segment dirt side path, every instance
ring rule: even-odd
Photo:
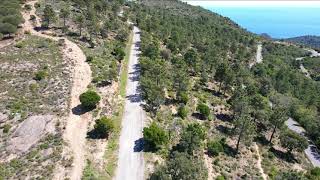
[[[65,130],[63,135],[63,139],[67,142],[67,146],[64,150],[63,154],[69,156],[67,155],[71,153],[73,160],[71,172],[67,172],[64,167],[59,167],[54,175],[54,179],[64,179],[69,175],[71,180],[81,180],[82,172],[85,166],[85,147],[87,130],[89,121],[93,119],[89,113],[81,114],[75,113],[71,110],[76,107],[80,104],[79,98],[80,94],[86,90],[92,79],[90,66],[86,62],[86,57],[82,50],[77,45],[66,38],[53,37],[42,33],[44,32],[34,30],[34,25],[38,27],[40,26],[40,18],[38,17],[36,15],[34,5],[38,0],[26,2],[32,6],[32,10],[29,12],[24,12],[23,17],[25,18],[25,22],[23,26],[23,31],[29,31],[33,35],[54,40],[54,42],[64,38],[65,44],[63,50],[63,57],[69,60],[73,63],[73,72],[72,74],[73,82],[71,90],[70,109],[69,114],[67,118]],[[30,15],[35,15],[37,20],[33,23],[29,21]]]
[[[259,151],[259,148],[257,144],[255,142],[255,146],[254,144],[256,150],[258,159],[257,160],[257,168],[258,168],[263,179],[263,180],[267,180],[267,175],[265,174],[261,164],[262,161],[261,158]]]

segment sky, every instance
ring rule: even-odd
[[[210,6],[229,7],[278,7],[315,7],[319,8],[320,6],[320,1],[287,1],[279,0],[281,1],[273,0],[266,1],[264,0],[260,1],[256,0],[245,1],[239,0],[238,1],[232,0],[223,0],[225,1],[217,0],[219,1],[211,0],[184,0],[182,1],[187,2],[192,5],[205,6]]]

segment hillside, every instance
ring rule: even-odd
[[[116,152],[123,100],[118,96],[125,83],[119,82],[123,67],[123,61],[126,54],[126,46],[130,36],[130,32],[125,13],[120,14],[124,6],[123,1],[116,1],[108,2],[99,0],[90,2],[80,0],[64,1],[24,1],[6,0],[0,3],[0,40],[0,62],[1,66],[0,111],[0,179],[85,179],[98,178],[109,179],[113,176],[116,156]],[[108,131],[96,130],[102,127],[108,127]]]
[[[148,126],[142,130],[146,144],[144,150],[148,168],[146,173],[150,175],[150,179],[166,179],[170,177],[174,179],[225,179],[248,178],[256,179],[261,178],[284,179],[288,176],[300,176],[306,178],[310,177],[311,164],[303,153],[308,144],[305,138],[293,132],[286,127],[284,122],[290,117],[294,117],[307,130],[308,134],[315,142],[319,139],[319,134],[313,129],[318,127],[319,107],[319,83],[307,78],[298,69],[296,58],[308,56],[308,51],[295,46],[263,39],[246,31],[228,19],[198,7],[194,7],[178,1],[142,1],[135,4],[130,4],[131,16],[141,30],[141,49],[142,53],[140,57],[141,75],[140,80],[142,95],[146,103],[145,107],[149,117]],[[256,53],[261,49],[263,58],[256,59]],[[308,113],[308,118],[302,117]]]
[[[293,44],[261,37],[247,31],[229,19],[199,7],[192,6],[177,0],[142,0],[134,1],[114,0],[49,0],[4,0],[0,6],[0,179],[60,179],[83,180],[102,179],[165,180],[284,179],[319,179],[320,168],[315,168],[310,157],[320,164],[317,151],[320,146],[320,82],[319,57],[311,54],[312,50]],[[305,37],[294,41],[316,44],[315,37]],[[307,148],[311,155],[304,152]]]
[[[312,36],[308,35],[310,36],[304,36],[296,37],[285,39],[282,40],[289,42],[296,43],[306,46],[314,48],[320,49],[320,37],[318,36]]]

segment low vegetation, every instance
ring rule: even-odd
[[[5,163],[0,163],[0,179],[13,179],[36,178],[43,177],[52,178],[53,173],[56,163],[59,162],[65,164],[67,168],[70,165],[67,159],[61,161],[62,145],[63,143],[61,122],[66,114],[69,113],[68,103],[71,85],[70,77],[71,67],[70,63],[66,61],[62,58],[61,50],[56,42],[37,37],[26,35],[25,39],[17,43],[21,45],[19,48],[14,45],[8,46],[0,50],[0,69],[1,73],[0,84],[0,112],[4,114],[4,122],[0,122],[0,140],[1,160],[5,160],[10,156],[14,158]],[[17,132],[19,127],[30,118],[36,116],[42,118],[49,113],[59,119],[53,122],[53,132],[49,133],[45,135],[24,153],[22,154],[15,148],[9,149],[15,138],[21,138]],[[19,133],[30,131],[22,128],[31,128],[33,124],[25,125],[19,129]],[[34,139],[33,134],[38,130],[34,129],[34,133],[28,135]],[[14,146],[15,147],[25,146],[22,143]],[[44,71],[47,73],[38,73]],[[22,137],[27,140],[27,137]]]

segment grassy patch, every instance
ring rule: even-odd
[[[133,33],[131,33],[129,37],[129,39],[125,52],[126,52],[126,56],[125,56],[121,70],[120,77],[120,88],[119,86],[120,91],[120,95],[124,98],[126,94],[126,87],[128,76],[128,66],[131,50],[131,46],[133,39]]]
[[[121,128],[121,124],[124,108],[124,101],[122,100],[119,104],[118,112],[114,113],[115,121],[115,130],[113,134],[110,138],[108,142],[107,151],[106,149],[105,157],[107,161],[107,165],[105,169],[108,174],[110,179],[113,177],[115,170],[117,166],[117,157],[119,145],[119,139]],[[119,89],[121,97],[125,98],[126,92],[126,87],[128,75],[128,66],[130,54],[131,46],[133,38],[133,33],[131,33],[129,37],[129,38],[126,49],[126,55],[123,62],[121,69],[120,78]]]

